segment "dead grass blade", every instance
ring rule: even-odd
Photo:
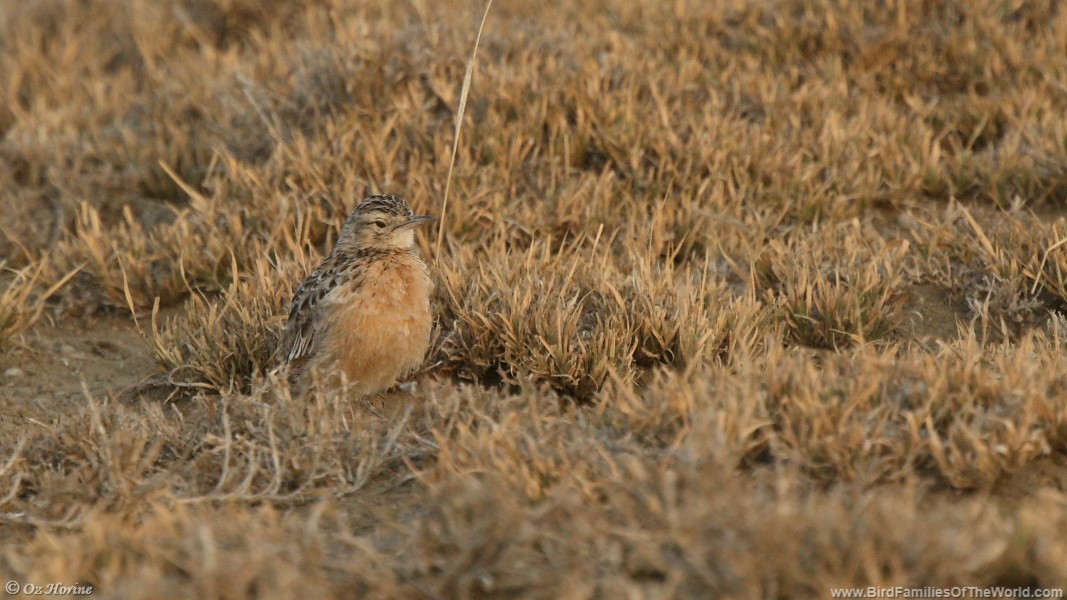
[[[0,345],[19,333],[31,327],[40,317],[44,310],[46,301],[67,284],[82,268],[76,267],[64,275],[43,291],[38,291],[38,284],[45,265],[39,261],[35,266],[29,266],[14,272],[12,277],[0,295]],[[5,262],[0,261],[0,271],[4,270]]]
[[[473,49],[467,65],[461,88],[461,92],[455,120],[455,131],[444,193],[441,204],[438,235],[435,247],[435,262],[439,260],[446,223],[446,217],[449,195],[456,157],[458,152],[460,136],[467,100],[475,66],[477,53],[481,37],[493,0],[488,0],[480,23],[477,32]]]

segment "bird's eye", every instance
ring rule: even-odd
[[[379,220],[372,223],[378,228],[382,228],[386,227],[386,223],[383,221]]]

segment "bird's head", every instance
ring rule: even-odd
[[[339,237],[338,244],[360,249],[376,248],[381,249],[411,249],[414,244],[414,228],[434,220],[431,216],[415,215],[405,200],[398,196],[390,195],[372,195],[361,201],[347,218]]]

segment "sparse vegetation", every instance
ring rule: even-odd
[[[18,269],[6,269],[6,261],[0,261],[0,328],[0,349],[10,343],[11,339],[33,325],[41,316],[45,308],[45,303],[49,297],[68,282],[79,270],[74,270],[61,278],[47,290],[41,289],[37,286],[41,271],[41,265],[29,266]]]
[[[30,266],[7,276],[5,288],[0,296],[0,343],[5,343],[16,334],[20,332],[33,323],[35,310],[30,306],[36,273],[31,272]],[[0,269],[6,265],[0,262]]]
[[[436,277],[434,344],[414,391],[361,399],[317,384],[299,398],[267,367],[295,285],[322,258],[351,207],[369,192],[401,193],[420,214],[439,210],[452,154],[456,109],[481,6],[453,2],[55,1],[0,4],[0,580],[91,584],[103,597],[615,598],[827,598],[830,587],[993,585],[1067,588],[1067,357],[1067,47],[1067,8],[1057,2],[774,0],[579,3],[497,2],[486,24],[457,154],[440,252],[431,230],[417,240]]]

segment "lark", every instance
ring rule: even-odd
[[[414,252],[414,228],[431,221],[434,217],[416,215],[402,198],[392,195],[372,195],[359,203],[345,221],[335,246],[319,267],[304,281],[295,294],[286,326],[275,355],[277,363],[287,369],[290,382],[303,388],[310,373],[353,384],[362,394],[371,395],[387,389],[422,363],[429,344],[432,322],[429,298],[432,288],[428,267]]]

